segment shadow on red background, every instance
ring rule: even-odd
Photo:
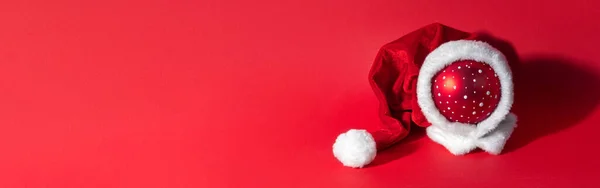
[[[542,54],[519,56],[512,44],[506,40],[495,37],[487,31],[480,31],[481,38],[503,50],[513,73],[515,99],[512,111],[518,116],[518,126],[507,144],[504,152],[510,152],[522,147],[535,140],[547,135],[559,132],[576,124],[587,117],[594,109],[600,100],[600,82],[599,73],[592,72],[592,68],[582,67],[589,64],[564,56],[548,54]]]
[[[536,55],[524,57],[521,64],[511,65],[513,70],[515,87],[515,101],[513,110],[518,116],[518,126],[508,143],[504,152],[510,152],[522,147],[535,140],[550,134],[556,133],[578,124],[578,122],[586,118],[594,109],[600,100],[600,78],[593,72],[588,68],[577,66],[585,64],[569,58],[552,55]]]
[[[420,139],[425,136],[426,136],[425,129],[421,127],[414,125],[410,125],[412,126],[409,135],[402,140],[398,143],[383,151],[378,153],[376,159],[368,166],[376,166],[385,164],[401,158],[408,155],[418,149],[416,144],[413,144],[413,142]]]

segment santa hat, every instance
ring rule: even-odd
[[[474,149],[479,148],[492,154],[499,154],[516,125],[516,116],[510,112],[513,101],[513,87],[511,71],[508,64],[509,60],[516,61],[516,54],[511,46],[504,45],[485,35],[464,32],[441,24],[435,23],[416,30],[382,47],[376,57],[369,74],[369,80],[376,97],[380,102],[379,114],[382,124],[367,125],[359,129],[352,129],[338,136],[333,146],[333,154],[344,166],[360,168],[373,161],[377,153],[395,144],[408,135],[412,125],[427,127],[427,134],[430,139],[443,146],[451,153],[457,155],[466,154]],[[492,105],[483,106],[484,102],[468,99],[472,94],[464,94],[464,100],[443,101],[441,92],[435,83],[439,80],[446,81],[446,72],[454,77],[454,72],[464,74],[472,69],[479,69],[472,74],[478,73],[492,75],[483,77],[481,87],[488,90],[475,95]],[[449,111],[452,105],[462,106],[463,110]],[[464,91],[476,92],[479,87],[474,89],[460,89],[462,99]],[[475,105],[472,110],[465,107],[472,101]],[[456,81],[467,83],[465,77],[456,79]],[[450,91],[457,90],[456,85],[452,85]],[[490,87],[494,94],[490,95],[490,89],[483,87]]]

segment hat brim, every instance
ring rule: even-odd
[[[442,126],[447,130],[460,133],[473,138],[480,138],[493,130],[505,119],[511,108],[513,103],[513,89],[512,74],[505,56],[499,50],[484,42],[471,40],[457,40],[444,43],[430,53],[425,59],[420,71],[417,83],[417,93],[418,103],[424,115],[431,124],[435,126]],[[447,66],[459,60],[472,60],[490,65],[499,78],[501,87],[501,95],[499,103],[496,109],[492,112],[490,116],[477,124],[470,124],[448,121],[439,111],[436,107],[432,97],[431,86],[431,80],[437,73]]]

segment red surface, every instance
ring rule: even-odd
[[[597,187],[600,173],[600,153],[597,148],[600,128],[600,56],[597,52],[600,10],[600,1],[510,1],[498,2],[476,1],[453,2],[432,0],[426,1],[299,1],[231,1],[227,0],[181,1],[2,1],[0,9],[0,187],[353,187],[562,187]],[[514,66],[516,94],[515,111],[521,120],[503,155],[493,156],[480,152],[460,157],[454,156],[424,136],[422,129],[414,128],[409,137],[394,147],[381,153],[371,166],[362,170],[343,167],[332,155],[331,146],[338,133],[367,124],[379,123],[376,100],[367,82],[368,70],[379,47],[417,28],[436,21],[467,31],[485,30],[514,43],[524,63]]]
[[[432,95],[434,103],[441,114],[449,120],[455,122],[459,122],[473,124],[481,122],[488,117],[497,107],[501,97],[500,86],[500,81],[497,75],[489,65],[473,61],[460,61],[452,64],[443,69],[433,77],[433,81],[431,87]]]

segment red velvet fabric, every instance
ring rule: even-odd
[[[416,86],[419,71],[424,60],[427,55],[436,48],[445,42],[464,39],[484,41],[497,48],[506,55],[509,53],[508,60],[512,61],[516,60],[516,55],[511,45],[508,45],[488,35],[477,34],[465,32],[439,23],[434,23],[421,28],[383,46],[378,53],[371,68],[369,75],[369,81],[376,96],[380,103],[379,115],[381,119],[382,123],[379,127],[369,130],[375,139],[378,150],[384,149],[396,143],[408,135],[412,124],[422,127],[428,127],[430,124],[426,119],[417,103]]]

